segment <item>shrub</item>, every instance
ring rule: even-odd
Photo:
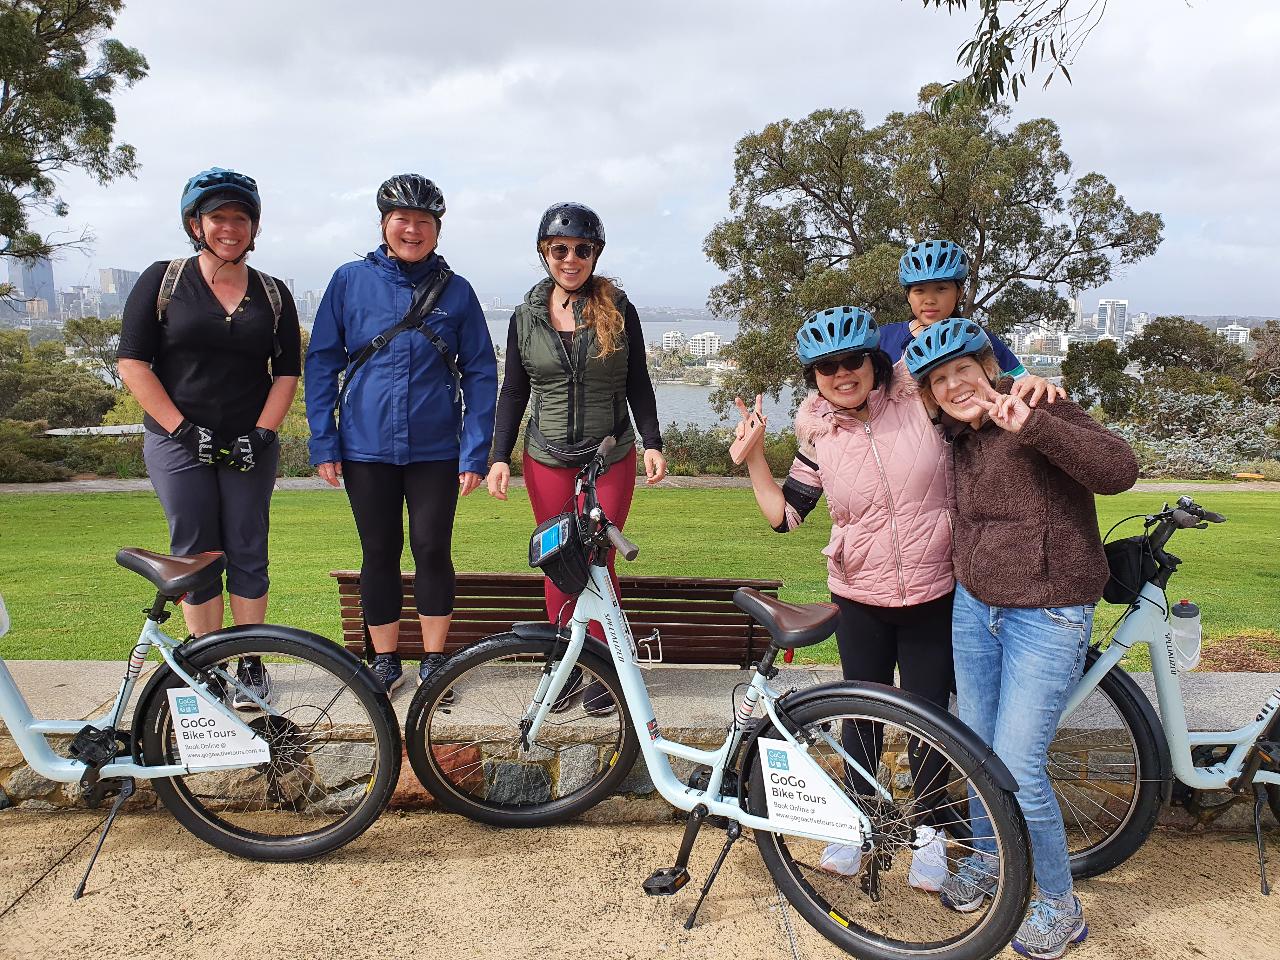
[[[27,422],[0,419],[0,482],[46,482],[66,479],[71,474],[57,463],[60,452],[57,444],[52,439],[42,436],[48,425],[44,421]]]

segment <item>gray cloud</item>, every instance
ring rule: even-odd
[[[72,175],[63,183],[73,226],[88,223],[99,239],[90,258],[73,256],[56,267],[61,285],[93,266],[140,267],[182,251],[176,204],[184,178],[208,165],[233,166],[257,177],[265,193],[264,225],[254,263],[305,288],[321,288],[335,266],[377,243],[373,188],[394,171],[417,170],[438,179],[450,201],[441,250],[485,297],[517,298],[540,273],[531,242],[538,215],[550,202],[571,197],[590,203],[604,215],[611,240],[602,269],[623,279],[639,303],[699,304],[720,275],[701,255],[702,237],[726,211],[734,143],[746,131],[827,106],[859,108],[874,123],[891,110],[910,109],[922,83],[956,76],[954,54],[970,23],[904,2],[705,2],[551,6],[503,1],[463,4],[224,1],[214,8],[132,0],[118,23],[117,37],[140,48],[152,63],[150,77],[117,98],[119,135],[139,148],[140,177],[103,188]],[[1134,310],[1280,314],[1280,303],[1259,279],[1271,273],[1280,203],[1276,197],[1280,8],[1238,0],[1188,6],[1168,0],[1158,4],[1113,5],[1073,68],[1074,86],[1056,79],[1047,92],[1033,87],[1015,109],[1015,119],[1047,115],[1058,121],[1078,172],[1096,169],[1110,177],[1133,206],[1163,213],[1169,225],[1161,252],[1094,296],[1128,296]]]

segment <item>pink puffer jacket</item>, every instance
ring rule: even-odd
[[[954,589],[950,510],[954,503],[949,453],[939,432],[929,420],[917,393],[916,385],[899,362],[889,386],[872,391],[868,404],[870,415],[866,423],[836,409],[814,390],[802,403],[795,422],[800,449],[788,476],[787,487],[816,497],[824,490],[833,522],[830,543],[824,552],[828,559],[828,583],[831,593],[873,606],[908,606],[935,599]],[[786,512],[786,529],[794,529],[804,517],[789,501]]]

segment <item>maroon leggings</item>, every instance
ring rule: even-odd
[[[577,468],[549,467],[537,462],[526,453],[523,457],[523,474],[536,522],[540,523],[565,511],[573,495]],[[634,446],[622,460],[610,466],[597,480],[597,498],[605,514],[615,526],[623,528],[628,515],[635,487],[637,453]],[[555,623],[564,603],[569,603],[562,622],[566,622],[572,611],[574,598],[560,590],[548,578],[544,582],[548,620]],[[620,593],[615,568],[615,551],[610,549],[607,566],[616,592]],[[603,640],[603,630],[595,620],[588,625],[591,635]]]

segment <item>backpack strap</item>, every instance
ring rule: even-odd
[[[431,281],[416,288],[408,311],[402,320],[375,337],[352,357],[343,377],[342,384],[335,403],[335,413],[338,413],[357,372],[380,350],[402,333],[415,328],[424,334],[440,354],[454,379],[456,399],[461,379],[461,372],[447,346],[425,321],[425,317],[433,310],[453,275],[452,271],[446,267],[440,270]]]
[[[157,316],[157,322],[163,324],[165,320],[165,312],[175,290],[188,258],[179,258],[170,261],[162,281],[156,304]]]
[[[254,268],[248,268],[256,275],[262,284],[270,304],[273,315],[273,334],[274,356],[281,356],[282,350],[278,338],[278,332],[279,322],[282,311],[282,295],[274,278]]]

